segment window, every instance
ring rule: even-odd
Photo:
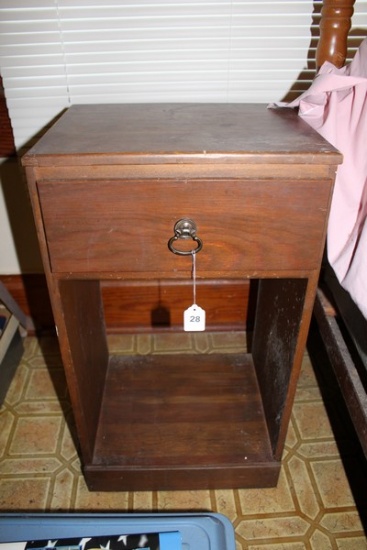
[[[2,38],[1,67],[7,102],[17,148],[28,146],[62,110],[75,103],[152,102],[267,102],[293,98],[308,87],[314,75],[314,58],[322,0],[242,0],[238,1],[226,0],[137,0],[126,2],[107,0],[3,0],[0,9],[0,30]],[[366,25],[367,2],[357,1],[362,7],[359,21]]]

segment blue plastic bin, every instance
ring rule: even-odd
[[[44,539],[106,535],[114,535],[140,533],[151,533],[173,531],[179,531],[182,536],[182,550],[235,550],[234,529],[229,519],[222,515],[213,513],[151,514],[52,514],[38,514],[0,514],[0,543]]]

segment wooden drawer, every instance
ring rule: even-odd
[[[227,180],[192,180],[139,180],[39,181],[38,187],[52,271],[62,273],[120,273],[127,278],[131,275],[177,278],[190,268],[190,259],[177,256],[169,251],[167,244],[177,220],[187,217],[195,221],[198,229],[197,233],[203,242],[203,249],[198,256],[200,274],[244,275],[258,271],[301,270],[318,268],[325,228],[325,213],[329,204],[332,181]]]

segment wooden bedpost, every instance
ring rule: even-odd
[[[318,45],[316,57],[317,67],[320,67],[325,61],[329,61],[338,67],[343,67],[347,53],[347,40],[349,31],[351,27],[351,20],[353,13],[355,0],[324,0],[321,13],[320,30],[320,37]]]

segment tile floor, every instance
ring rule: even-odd
[[[72,415],[56,340],[51,337],[36,338],[30,337],[24,340],[24,354],[0,412],[0,512],[29,511],[217,511],[229,517],[235,527],[237,550],[284,550],[323,549],[356,550],[367,549],[366,529],[367,525],[367,467],[343,410],[339,410],[337,390],[322,371],[318,357],[314,367],[307,354],[304,360],[286,443],[280,479],[277,487],[268,489],[122,493],[88,492],[81,473],[79,460],[72,435]],[[110,347],[122,353],[165,353],[174,351],[199,352],[237,351],[245,347],[245,334],[201,333],[169,335],[110,336]]]

